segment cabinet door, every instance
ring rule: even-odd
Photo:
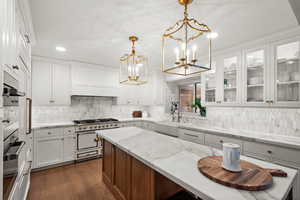
[[[67,136],[69,137],[64,137],[63,148],[63,160],[64,162],[69,161],[71,161],[75,159],[75,151],[76,145],[75,140],[76,142],[76,137],[74,136]]]
[[[280,43],[275,45],[275,74],[274,72],[275,78],[275,103],[285,106],[289,105],[300,106],[300,64],[299,60],[300,40],[295,40],[293,41],[289,41],[284,43]]]
[[[220,82],[218,81],[219,75],[218,76],[219,71],[215,70],[218,68],[216,68],[217,62],[213,62],[212,64],[212,68],[210,71],[203,73],[202,77],[200,78],[202,79],[204,83],[202,86],[202,90],[204,91],[202,94],[202,98],[205,105],[213,105],[219,103],[221,103],[222,99],[220,99],[220,91],[219,93],[220,86]]]
[[[55,105],[70,105],[71,103],[71,94],[70,96],[71,90],[70,70],[70,66],[66,65],[58,64],[53,64],[53,79],[52,83],[53,93],[53,100]]]
[[[116,148],[115,157],[115,187],[120,197],[124,200],[130,200],[130,190],[131,192],[130,183],[130,178],[131,170],[130,172],[131,166],[131,157],[126,153],[118,148]]]
[[[63,138],[57,137],[53,137],[55,138],[36,138],[35,151],[35,157],[36,167],[42,167],[63,162]]]
[[[19,131],[18,129],[19,135],[19,139],[23,141],[27,140],[26,139],[27,119],[26,107],[27,87],[27,72],[25,67],[22,63],[20,59],[18,59],[18,64],[20,68],[19,79],[19,89],[21,92],[25,92],[25,96],[26,95],[24,98],[20,98],[18,99],[19,103]]]
[[[140,199],[147,200],[154,200],[154,178],[155,174],[153,170],[134,158],[132,158],[131,180],[132,185],[131,192],[131,200],[142,200]]]
[[[241,80],[240,77],[240,56],[236,55],[232,56],[230,56],[226,57],[223,61],[222,75],[223,79],[222,88],[222,102],[226,104],[235,104],[239,103],[241,87],[238,87]]]
[[[244,97],[244,102],[248,104],[264,104],[266,99],[266,87],[268,80],[267,76],[266,75],[266,57],[265,59],[266,49],[264,48],[260,48],[258,49],[250,50],[246,51],[245,56],[244,77],[244,86],[245,90]]]
[[[103,176],[107,182],[108,180],[110,184],[113,184],[114,170],[114,148],[112,144],[104,140],[103,147],[103,157],[104,155],[103,164]]]
[[[51,63],[46,62],[42,61],[38,61],[34,60],[33,62],[32,77],[32,89],[33,105],[48,105],[51,103],[52,91],[52,68]]]

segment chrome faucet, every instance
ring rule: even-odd
[[[177,122],[180,122],[181,117],[180,108],[179,102],[177,102],[173,101],[172,103],[171,101],[171,108],[172,122],[175,122],[176,117],[175,116],[176,110],[177,112]]]

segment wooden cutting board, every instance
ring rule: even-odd
[[[241,172],[231,172],[226,170],[222,168],[221,164],[222,164],[222,156],[210,156],[200,159],[198,162],[198,167],[202,174],[214,181],[221,184],[238,189],[253,191],[265,190],[271,187],[273,183],[272,175],[277,176],[286,177],[287,175],[286,173],[280,170],[276,170],[266,169],[260,167],[252,163],[245,161],[241,160],[241,164],[242,170]]]

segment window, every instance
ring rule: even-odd
[[[201,102],[201,83],[197,82],[197,83],[182,85],[179,87],[180,107],[181,112],[190,112],[199,113],[202,115],[200,116],[205,116],[206,111],[204,107],[202,107]]]
[[[181,112],[193,112],[193,110],[192,106],[194,102],[194,85],[192,84],[190,85],[185,85],[180,87],[179,90],[180,96],[180,100]]]

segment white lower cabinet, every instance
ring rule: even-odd
[[[35,157],[36,167],[42,167],[63,162],[63,138],[59,137],[54,137],[52,138],[37,138],[35,148]]]
[[[154,128],[154,132],[155,131],[162,134],[174,137],[178,137],[178,131],[179,131],[177,127],[170,126],[162,124],[155,124]]]
[[[205,140],[204,142],[204,134],[202,133],[197,132],[189,130],[183,129],[179,129],[179,138],[187,141],[194,142],[200,144],[204,144]]]
[[[76,136],[75,138],[74,127],[70,128],[54,128],[35,130],[34,133],[34,168],[39,168],[70,161],[75,160]]]
[[[300,199],[300,175],[299,177],[300,169],[300,157],[299,155],[300,151],[298,150],[287,148],[280,147],[272,145],[253,142],[250,142],[244,141],[244,155],[268,161],[284,166],[296,169],[298,170],[298,175],[295,181],[295,184],[293,188],[293,199],[296,200]]]
[[[63,160],[64,162],[71,161],[75,159],[75,147],[76,149],[75,143],[76,137],[74,136],[67,136],[69,137],[65,137],[63,143]]]
[[[254,142],[249,142],[245,141],[243,145],[244,149],[244,155],[251,157],[252,157],[267,161],[272,161],[272,155],[271,155],[274,150],[270,145],[256,143]]]
[[[218,149],[222,149],[223,143],[232,143],[239,144],[241,147],[241,152],[243,152],[243,142],[241,140],[235,139],[229,137],[217,136],[218,135],[205,134],[205,145],[213,147]]]

